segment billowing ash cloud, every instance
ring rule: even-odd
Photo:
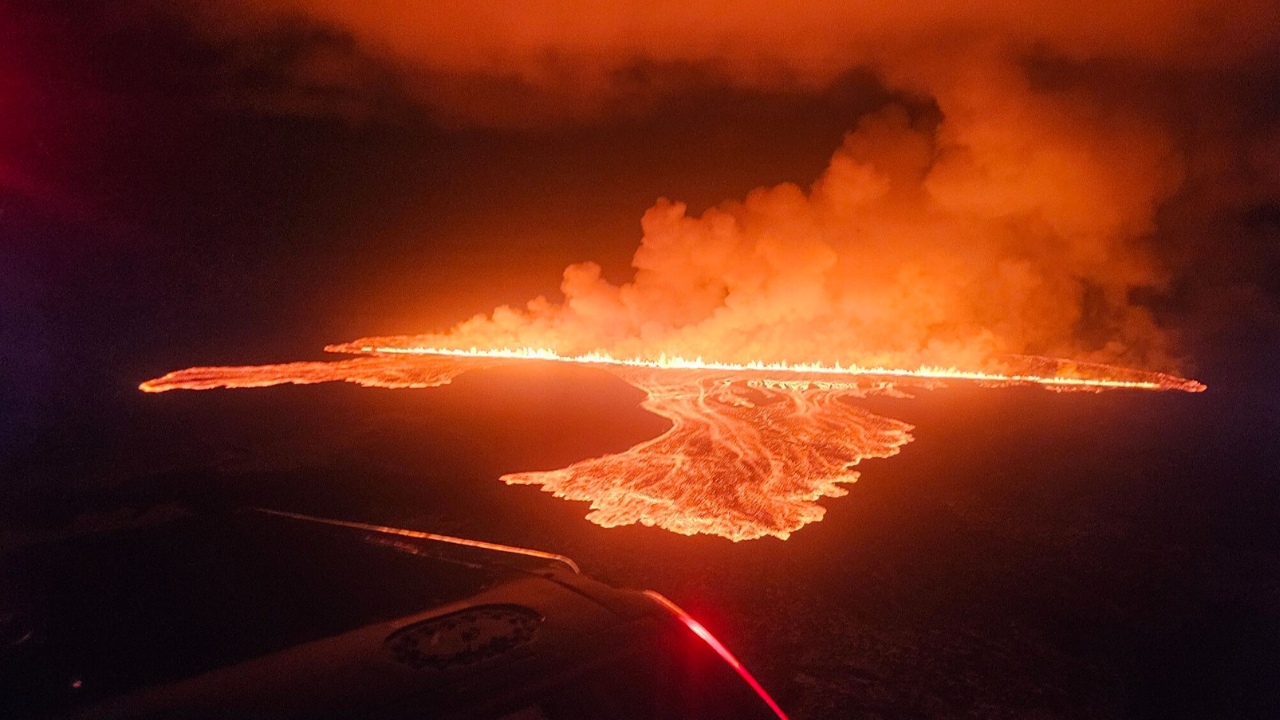
[[[576,115],[625,112],[649,93],[666,91],[681,80],[663,69],[694,68],[736,85],[818,87],[853,67],[873,67],[893,83],[929,89],[931,71],[961,68],[977,58],[998,57],[1011,64],[1038,53],[1076,62],[1123,59],[1151,67],[1239,67],[1276,51],[1280,8],[1265,0],[1136,0],[1132,2],[1034,0],[948,1],[893,3],[876,0],[821,0],[789,6],[755,0],[726,4],[693,0],[657,0],[639,5],[618,0],[516,0],[424,5],[414,0],[186,0],[210,32],[247,36],[288,28],[292,40],[307,23],[345,33],[369,55],[400,66],[404,84],[414,86],[443,110],[493,122],[525,122],[541,113]],[[357,64],[335,61],[333,33],[320,33],[328,38],[313,55],[295,55],[293,70],[306,82],[338,84]]]
[[[662,71],[637,86],[635,68],[691,67],[730,84],[791,88],[818,87],[851,68],[872,68],[890,88],[931,99],[937,114],[891,105],[850,123],[852,130],[813,185],[764,188],[693,217],[681,203],[661,200],[646,213],[632,281],[613,285],[588,261],[565,270],[562,302],[539,298],[518,309],[505,307],[419,341],[436,345],[493,347],[536,346],[571,353],[601,350],[620,355],[678,354],[726,361],[769,360],[980,366],[1007,353],[1043,354],[1160,367],[1171,365],[1169,339],[1135,297],[1165,288],[1171,271],[1154,245],[1165,209],[1230,206],[1275,197],[1275,183],[1257,179],[1254,156],[1275,156],[1276,138],[1246,129],[1247,101],[1227,90],[1199,100],[1199,91],[1248,75],[1279,48],[1280,6],[1266,2],[1137,2],[811,3],[782,12],[748,1],[728,9],[687,2],[647,4],[642,11],[627,3],[469,3],[424,10],[418,3],[273,0],[266,14],[239,15],[240,30],[290,16],[343,29],[370,54],[402,69],[404,83],[442,113],[481,122],[515,123],[626,112],[664,90]]]
[[[894,105],[862,120],[833,157],[827,171],[807,190],[791,184],[756,190],[739,202],[728,202],[692,218],[682,204],[661,200],[645,214],[633,282],[611,286],[592,262],[566,269],[561,305],[537,299],[521,310],[503,308],[426,342],[483,346],[549,346],[566,353],[602,349],[622,355],[665,353],[730,360],[817,360],[899,365],[929,363],[976,365],[999,353],[1103,356],[1146,362],[1160,357],[1165,348],[1146,311],[1127,304],[1131,288],[1160,283],[1160,274],[1137,240],[1152,229],[1156,206],[1177,186],[1179,163],[1160,133],[1127,116],[1077,117],[1068,104],[1031,96],[1022,88],[1002,86],[999,116],[1017,121],[993,120],[961,91],[938,94],[945,121],[931,128]],[[1110,341],[1095,347],[1087,341],[1102,331]]]

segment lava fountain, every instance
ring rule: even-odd
[[[461,373],[521,362],[565,362],[591,365],[611,373],[647,393],[641,406],[673,423],[664,434],[618,453],[585,460],[557,470],[508,474],[500,478],[507,483],[537,485],[559,497],[591,503],[587,519],[606,528],[637,523],[687,535],[706,533],[736,541],[771,536],[783,539],[826,513],[816,500],[846,494],[841,485],[859,478],[854,468],[865,458],[890,457],[912,439],[910,425],[860,409],[852,401],[872,395],[908,396],[909,391],[931,389],[947,382],[974,382],[989,386],[1034,385],[1057,391],[1100,391],[1116,389],[1203,391],[1204,384],[1166,374],[1030,357],[1009,358],[1003,371],[976,372],[926,366],[912,370],[815,364],[751,363],[739,365],[674,357],[619,359],[603,354],[568,356],[537,348],[481,350],[421,347],[380,337],[376,346],[361,340],[325,349],[360,355],[348,360],[234,367],[194,367],[145,382],[139,388],[150,393],[181,389],[248,388],[341,381],[381,388],[425,388],[446,385]]]

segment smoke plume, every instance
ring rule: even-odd
[[[815,3],[783,13],[751,1],[729,12],[697,3],[650,3],[642,11],[622,3],[473,3],[428,11],[411,2],[338,3],[321,0],[272,0],[264,13],[230,1],[199,6],[215,33],[246,33],[289,19],[339,28],[371,56],[400,69],[403,85],[444,116],[481,123],[532,124],[639,112],[688,68],[731,85],[780,87],[803,93],[856,68],[873,70],[888,88],[924,102],[892,104],[850,122],[851,130],[819,178],[755,190],[695,215],[680,201],[661,199],[643,215],[632,280],[611,283],[592,261],[572,265],[563,272],[562,299],[536,298],[523,307],[503,307],[412,342],[447,347],[544,347],[569,355],[601,350],[619,357],[677,355],[733,362],[753,360],[982,367],[1007,354],[1047,355],[1164,369],[1176,367],[1170,337],[1140,300],[1167,290],[1177,269],[1161,250],[1162,210],[1196,206],[1215,174],[1236,155],[1277,156],[1275,137],[1245,132],[1216,145],[1209,160],[1191,144],[1233,116],[1221,105],[1247,102],[1234,96],[1199,102],[1196,89],[1248,74],[1278,49],[1280,7],[1263,2],[1087,3]],[[313,79],[325,75],[323,64],[299,62],[299,72]],[[1163,97],[1153,78],[1186,78]]]

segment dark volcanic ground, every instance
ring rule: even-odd
[[[963,384],[908,400],[872,399],[865,406],[916,425],[916,438],[898,457],[868,462],[847,497],[822,500],[828,516],[784,541],[765,539],[735,544],[716,537],[684,537],[644,527],[604,529],[584,521],[585,505],[496,481],[503,472],[550,468],[628,446],[663,431],[666,422],[637,408],[642,394],[607,374],[587,368],[533,366],[464,375],[446,388],[416,391],[373,390],[341,385],[145,395],[123,384],[103,399],[102,421],[69,426],[11,454],[4,492],[6,547],[126,523],[174,509],[249,504],[425,529],[551,550],[575,557],[587,572],[617,585],[657,589],[687,607],[739,654],[795,718],[1276,717],[1280,707],[1280,508],[1275,489],[1280,461],[1278,384],[1246,374],[1243,362],[1210,373],[1206,394],[1123,392],[1060,395],[1036,389],[983,389]]]

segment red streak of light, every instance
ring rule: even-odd
[[[781,720],[789,720],[789,718],[759,683],[734,655],[699,622],[666,597],[652,590],[645,590],[644,594],[660,604],[674,615],[699,637],[707,643],[718,655],[736,671]]]

